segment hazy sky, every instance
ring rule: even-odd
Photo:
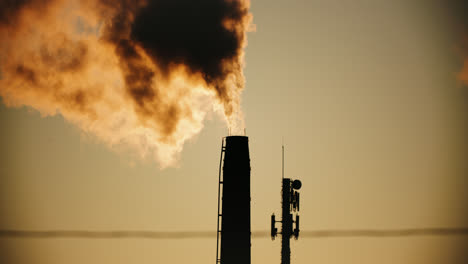
[[[468,88],[456,79],[466,55],[463,17],[467,9],[454,1],[329,1],[281,1],[253,0],[251,6],[256,32],[249,33],[245,59],[246,88],[241,98],[249,138],[252,173],[252,230],[269,230],[271,212],[280,213],[281,145],[283,137],[286,148],[286,177],[299,178],[303,184],[301,191],[301,230],[381,228],[459,227],[467,225],[468,151]],[[228,133],[224,123],[216,114],[209,115],[200,134],[186,144],[177,167],[160,171],[156,163],[140,160],[127,153],[113,151],[58,116],[44,117],[30,108],[9,108],[0,103],[0,229],[43,230],[130,230],[183,231],[216,230],[217,184],[221,138]],[[18,239],[0,238],[0,255],[12,263],[58,264],[131,263],[215,263],[216,239],[158,240]],[[348,264],[401,263],[422,264],[461,263],[468,258],[468,237],[445,237],[300,239],[292,242],[292,263]],[[280,240],[252,239],[252,263],[280,263]]]

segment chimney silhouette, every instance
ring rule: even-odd
[[[217,255],[217,263],[226,264],[251,264],[251,224],[250,204],[251,200],[250,193],[250,162],[248,141],[248,137],[244,136],[229,136],[223,139],[220,163],[218,198],[218,222]]]

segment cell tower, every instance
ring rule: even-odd
[[[276,221],[275,215],[272,213],[271,220],[271,237],[273,241],[278,234],[280,234],[282,238],[281,257],[281,264],[290,264],[290,240],[293,236],[297,240],[299,236],[299,219],[300,199],[300,195],[298,191],[302,185],[301,181],[288,178],[284,178],[284,145],[282,148],[282,218],[280,221]],[[278,233],[278,228],[275,227],[276,222],[281,222],[281,232]],[[295,224],[295,228],[293,230],[293,223]],[[295,216],[295,220],[293,220],[293,216]]]

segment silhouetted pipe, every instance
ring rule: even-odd
[[[248,137],[242,136],[230,136],[226,138],[225,153],[223,167],[222,217],[221,224],[221,264],[251,264],[251,226],[250,203],[251,199],[250,194],[250,162],[248,142]]]
[[[213,231],[172,231],[134,230],[110,230],[106,231],[90,230],[27,230],[5,229],[0,229],[0,238],[5,239],[9,238],[42,239],[64,239],[68,238],[77,239],[214,239],[217,233]],[[418,228],[396,229],[358,229],[324,230],[309,230],[301,231],[301,237],[314,239],[321,238],[364,238],[368,237],[373,238],[415,237],[432,236],[434,237],[441,236],[468,236],[468,227],[454,227],[450,228],[444,227],[435,227],[431,228]],[[270,231],[252,231],[252,238],[256,238],[261,239],[270,237]]]

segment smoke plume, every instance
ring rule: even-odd
[[[240,94],[244,86],[243,65],[243,51],[246,44],[246,34],[251,24],[248,0],[96,0],[90,1],[68,0],[8,0],[0,2],[0,95],[7,106],[28,106],[38,110],[44,115],[60,115],[86,132],[93,135],[110,146],[120,146],[136,150],[142,157],[154,157],[162,167],[174,165],[185,141],[201,131],[206,114],[213,111],[222,114],[231,130],[243,128],[240,106]]]

